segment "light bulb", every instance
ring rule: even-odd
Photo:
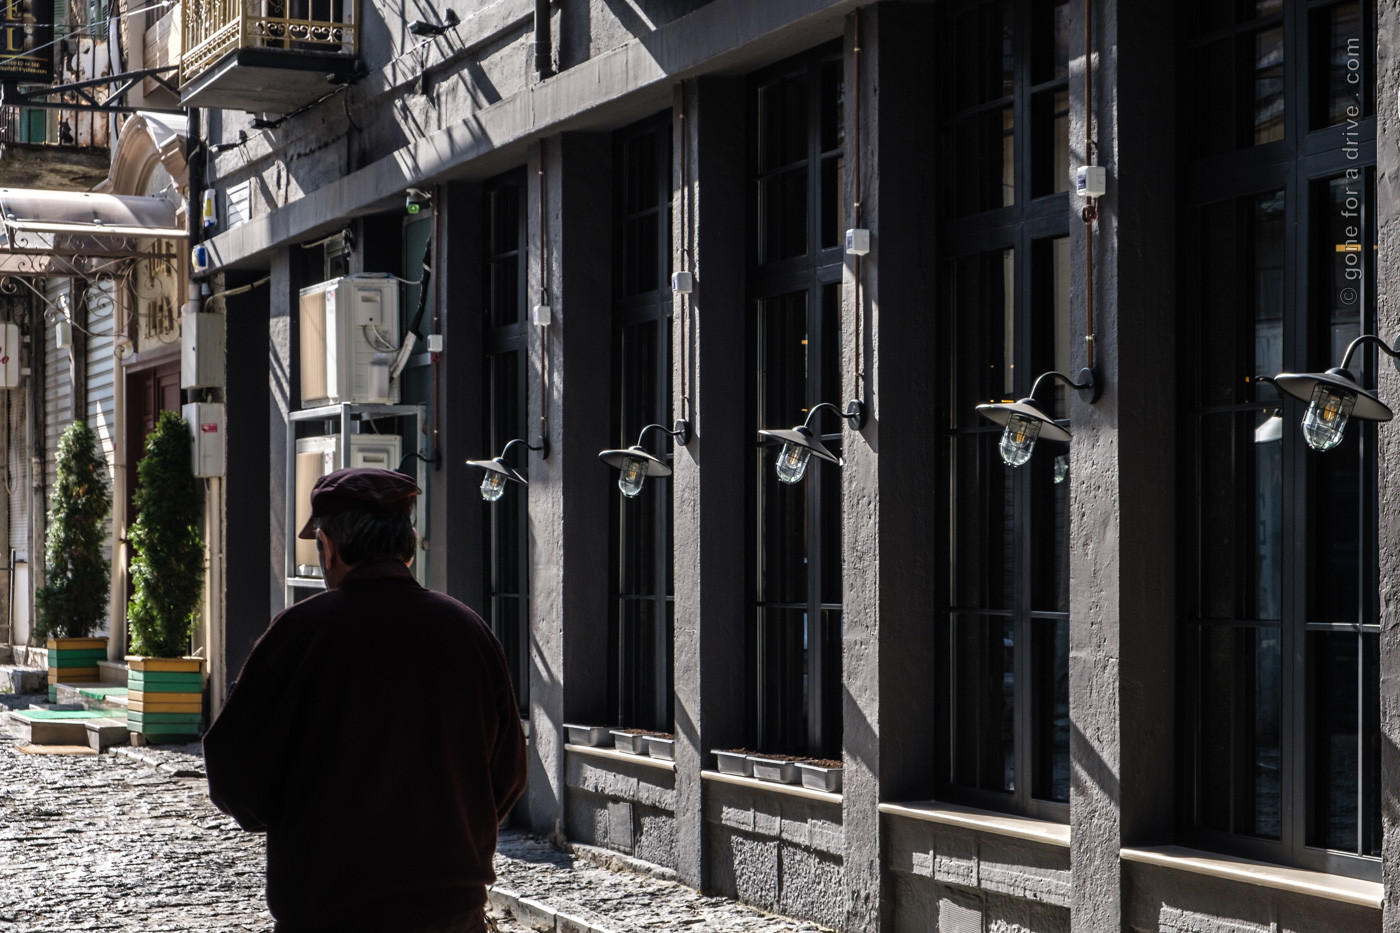
[[[1041,430],[1041,421],[1018,414],[1012,414],[1005,427],[999,446],[1001,456],[1005,464],[1012,467],[1019,467],[1030,459],[1036,440]]]
[[[1319,381],[1315,386],[1308,409],[1302,422],[1302,426],[1306,442],[1314,450],[1325,451],[1335,447],[1341,440],[1356,399],[1355,393]]]
[[[780,452],[775,465],[778,478],[782,483],[793,484],[800,482],[804,477],[810,457],[810,449],[799,444],[785,443]]]
[[[622,463],[620,475],[618,481],[618,487],[624,495],[630,498],[638,495],[641,490],[646,477],[645,463],[641,458],[627,457]]]
[[[491,470],[487,470],[480,487],[481,496],[485,501],[494,502],[500,499],[503,495],[507,479],[504,474]]]
[[[1063,483],[1067,477],[1069,472],[1069,461],[1067,455],[1060,455],[1055,458],[1054,462],[1053,471],[1054,483],[1059,484]]]

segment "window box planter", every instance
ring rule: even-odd
[[[797,769],[804,787],[831,793],[840,793],[842,788],[842,766],[840,762],[825,760],[811,760],[797,763]]]
[[[654,758],[674,761],[674,754],[675,740],[673,735],[665,734],[654,734],[646,737],[646,743],[647,753]]]
[[[638,755],[647,755],[647,739],[649,735],[645,730],[636,730],[614,729],[610,731],[614,741],[614,746],[617,750]]]
[[[715,749],[711,751],[716,757],[717,767],[720,773],[749,777],[753,776],[752,763],[748,756],[752,753],[745,749],[737,749],[725,750]]]
[[[753,776],[758,779],[775,783],[790,784],[796,783],[798,778],[796,766],[797,762],[803,760],[796,756],[770,755],[748,755],[753,771]]]
[[[567,741],[571,744],[592,747],[602,746],[612,741],[612,729],[607,726],[595,726],[572,724],[565,723],[564,727],[567,734]]]

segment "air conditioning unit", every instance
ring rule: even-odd
[[[341,452],[341,435],[333,435],[304,438],[296,440],[295,495],[295,523],[289,534],[296,535],[310,518],[310,493],[315,482],[321,477],[343,466],[376,468],[390,470],[397,469],[402,458],[402,440],[398,435],[357,434],[349,436],[350,462],[345,464]],[[294,572],[298,576],[320,576],[320,567],[314,539],[295,538]]]
[[[399,285],[395,279],[381,275],[364,274],[341,277],[300,290],[300,335],[301,405],[307,408],[330,404],[396,404],[400,398],[398,380],[389,380],[389,370],[400,343]]]

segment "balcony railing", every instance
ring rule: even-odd
[[[183,0],[183,51],[181,57],[181,87],[203,74],[231,53],[247,50],[285,51],[303,56],[308,52],[353,57],[356,51],[357,31],[355,20],[356,0]]]

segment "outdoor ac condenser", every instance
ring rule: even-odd
[[[343,460],[340,449],[341,435],[333,435],[304,438],[296,440],[295,497],[295,527],[288,532],[295,536],[310,517],[310,492],[317,479],[343,466],[376,468],[390,470],[397,469],[402,458],[402,440],[398,435],[357,434],[349,436],[350,455],[348,465]],[[320,570],[314,539],[296,538],[294,568],[296,576],[319,576]]]
[[[399,399],[399,382],[387,379],[389,366],[400,342],[399,286],[395,279],[381,275],[360,274],[342,277],[300,290],[300,329],[301,403],[304,409],[329,404],[396,404]]]

